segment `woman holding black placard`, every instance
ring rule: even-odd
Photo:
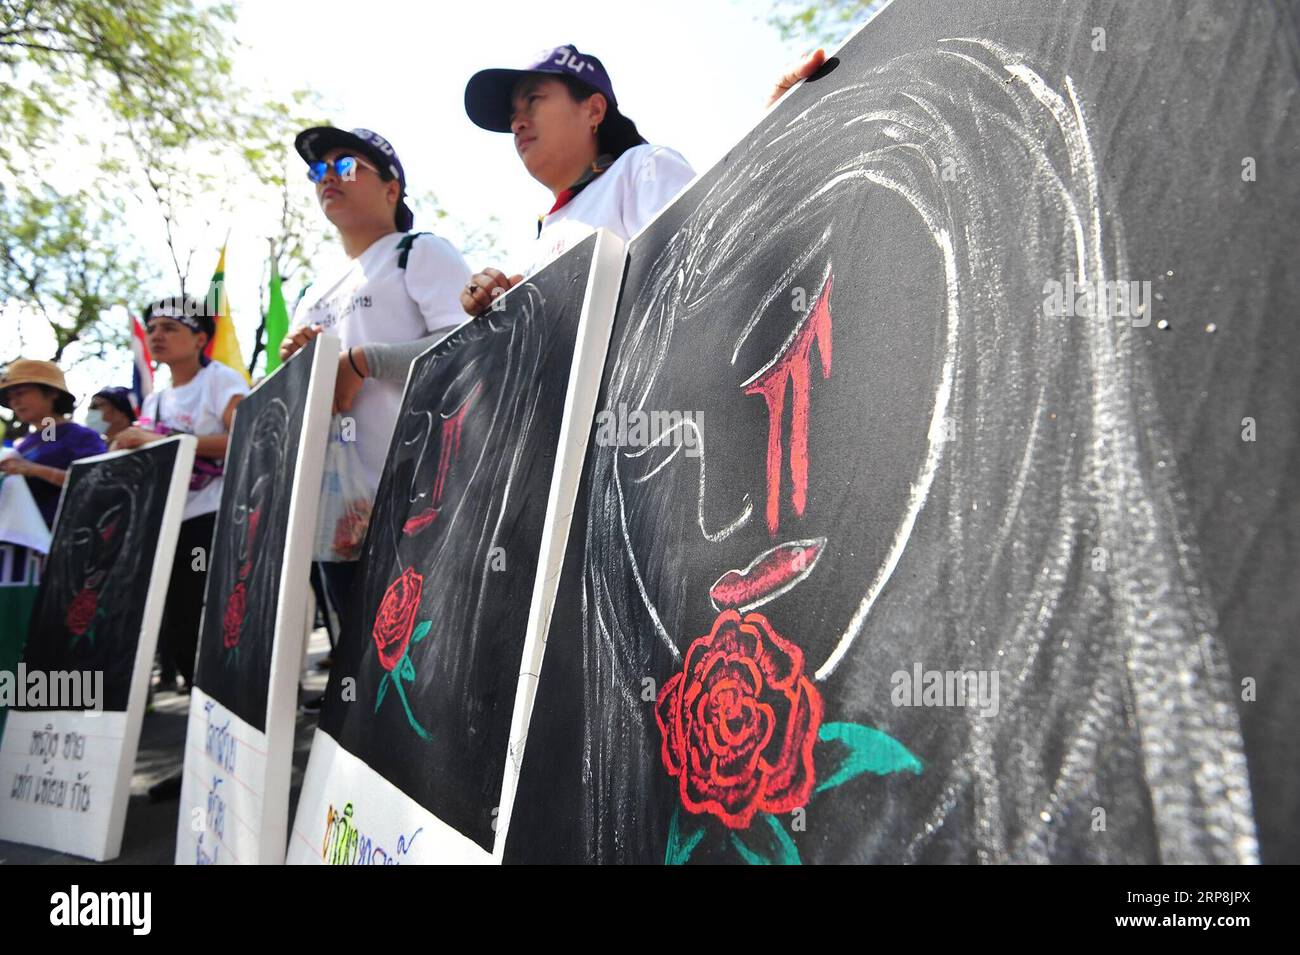
[[[490,131],[514,134],[515,147],[529,175],[549,188],[556,199],[550,211],[538,217],[536,254],[529,272],[536,271],[596,229],[606,228],[626,241],[642,229],[694,179],[694,170],[677,151],[647,143],[632,120],[621,113],[608,73],[599,59],[566,44],[548,51],[522,69],[486,69],[470,78],[465,94],[466,112],[475,124]],[[461,306],[473,316],[489,308],[493,300],[524,278],[521,274],[510,276],[495,268],[486,268],[474,275],[460,294]],[[826,60],[820,48],[779,78],[768,99],[769,107],[798,82],[813,74]]]
[[[11,363],[0,378],[0,404],[14,411],[16,417],[34,430],[16,444],[17,455],[0,460],[0,474],[16,474],[26,478],[33,497],[47,525],[52,527],[68,466],[76,459],[102,453],[105,449],[102,439],[93,430],[67,420],[75,405],[75,398],[67,389],[62,371],[53,362],[19,359]]]
[[[222,489],[223,465],[235,408],[249,390],[241,374],[204,356],[204,348],[215,332],[215,321],[202,304],[186,297],[161,300],[150,305],[144,316],[149,347],[155,360],[170,367],[172,385],[146,397],[138,422],[117,434],[113,448],[135,448],[178,432],[197,436],[196,456],[171,575],[160,634],[160,652],[165,670],[172,661],[188,686],[192,684],[210,548]]]

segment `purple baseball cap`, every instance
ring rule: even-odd
[[[474,74],[468,82],[465,93],[465,107],[470,119],[477,125],[489,131],[511,133],[512,92],[518,81],[529,74],[546,74],[572,77],[604,95],[612,112],[617,113],[617,102],[607,71],[597,57],[582,53],[570,43],[541,52],[531,64],[519,69],[485,69]]]
[[[308,163],[317,161],[332,149],[339,148],[352,149],[375,164],[382,178],[398,180],[401,191],[395,215],[395,223],[398,231],[409,232],[413,226],[413,214],[406,202],[407,188],[403,167],[392,145],[382,136],[368,129],[358,128],[348,131],[329,126],[308,128],[297,135],[294,144],[299,155]]]

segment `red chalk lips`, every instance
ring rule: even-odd
[[[726,571],[710,588],[709,597],[716,610],[734,609],[742,612],[763,604],[784,593],[810,574],[825,547],[826,537],[782,543],[762,553],[743,569]]]
[[[432,524],[438,515],[439,509],[431,505],[419,514],[407,520],[403,526],[402,532],[406,536],[413,536]]]

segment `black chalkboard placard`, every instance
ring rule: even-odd
[[[490,852],[542,534],[575,345],[597,237],[592,236],[508,294],[500,309],[457,330],[413,363],[358,570],[358,595],[342,627],[320,729],[434,815]]]
[[[693,415],[697,455],[678,440],[603,442],[593,429],[506,842],[507,862],[1300,862],[1300,694],[1297,479],[1300,426],[1297,224],[1300,205],[1300,134],[1295,5],[1278,3],[1147,2],[1140,4],[895,0],[633,242],[598,407],[622,420],[636,412]]]
[[[163,518],[179,446],[177,441],[162,441],[125,454],[115,454],[70,468],[60,502],[53,538],[32,616],[23,661],[28,670],[103,672],[103,710],[126,711]]]
[[[240,402],[233,421],[210,562],[195,677],[196,685],[257,730],[265,732],[278,599],[286,546],[294,467],[297,462],[317,340],[313,341]]]
[[[120,854],[150,674],[196,446],[194,436],[177,434],[128,451],[115,451],[75,461],[68,469],[23,658],[14,674],[0,674],[1,692],[18,691],[16,712],[8,713],[0,746],[0,838],[105,861]]]
[[[298,678],[309,610],[309,562],[316,519],[339,353],[338,338],[323,333],[258,384],[239,404],[233,422],[226,459],[226,475],[215,525],[194,689],[192,695],[175,844],[177,864],[281,864],[285,857]]]

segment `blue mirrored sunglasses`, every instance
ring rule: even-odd
[[[332,167],[340,179],[347,181],[355,179],[357,165],[363,166],[377,172],[376,167],[357,157],[349,155],[343,155],[329,161],[313,161],[308,163],[308,179],[314,183],[321,183]]]

